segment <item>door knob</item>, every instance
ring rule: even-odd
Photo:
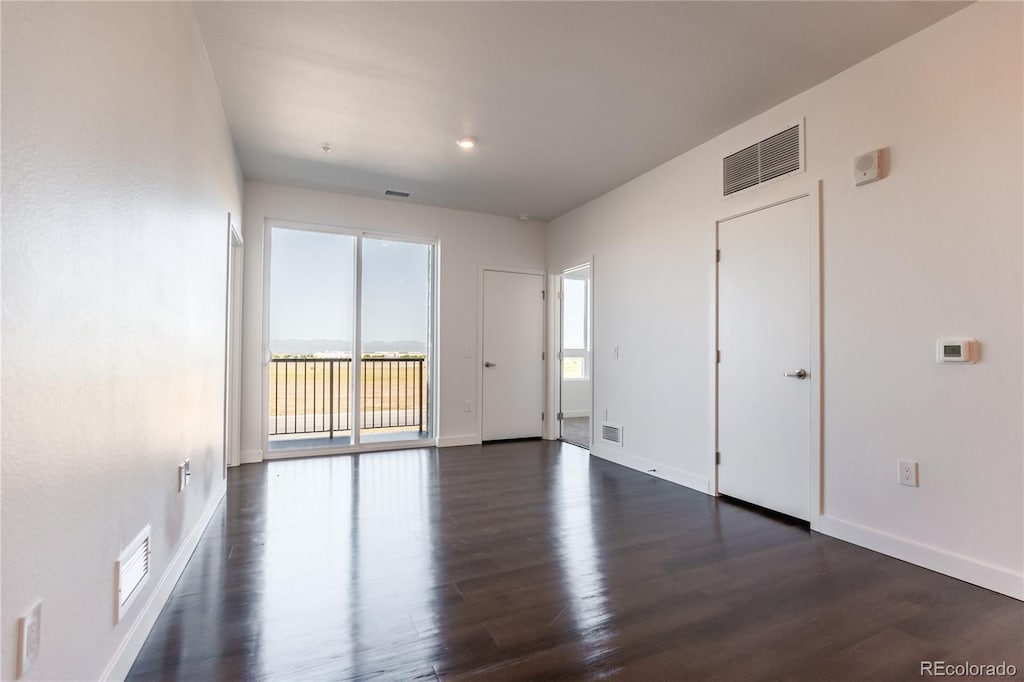
[[[784,372],[784,377],[789,377],[796,378],[802,380],[806,378],[809,374],[803,369],[799,369],[795,371],[788,371]]]
[[[490,361],[485,361],[484,363],[484,367],[488,368],[495,367],[497,363],[488,362]]]

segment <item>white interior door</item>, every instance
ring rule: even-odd
[[[542,429],[544,364],[543,351],[544,279],[541,275],[485,270],[483,288],[482,404],[482,440],[541,437]]]
[[[718,472],[720,493],[806,520],[810,519],[811,438],[811,407],[812,385],[818,378],[811,375],[811,197],[803,197],[719,223],[718,310],[720,362],[718,369],[719,391],[718,442],[721,459]]]

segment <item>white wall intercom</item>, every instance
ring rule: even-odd
[[[884,178],[884,157],[882,148],[857,156],[854,161],[854,177],[856,186],[860,186],[868,184]]]

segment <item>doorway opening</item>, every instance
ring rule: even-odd
[[[559,280],[559,412],[559,439],[589,450],[592,436],[592,378],[591,301],[592,282],[591,267],[589,263],[563,272]]]
[[[385,443],[391,447],[420,446],[434,439],[434,413],[435,245],[431,242],[317,226],[274,223],[268,225],[267,330],[266,450],[270,457],[364,450]]]

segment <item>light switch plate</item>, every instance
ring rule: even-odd
[[[36,602],[27,614],[18,620],[18,654],[16,678],[21,679],[38,658],[41,638],[41,600]]]

